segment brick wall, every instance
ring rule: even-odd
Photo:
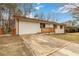
[[[45,33],[54,32],[54,28],[42,28],[41,31],[43,33]]]
[[[4,34],[3,33],[3,29],[1,27],[0,29],[0,35]]]

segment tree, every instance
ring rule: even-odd
[[[73,6],[70,8],[73,20],[72,22],[72,26],[73,26],[78,23],[76,22],[79,22],[79,3],[67,3],[67,5],[71,6],[69,5]]]
[[[48,22],[51,18],[51,12],[48,12],[47,16],[47,20]]]
[[[15,3],[9,4],[8,3],[2,3],[0,4],[0,16],[1,16],[1,20],[0,23],[1,23],[2,28],[6,28],[7,27],[7,29],[3,29],[5,31],[5,30],[10,30],[10,27],[11,27],[12,23],[10,23],[12,21],[11,19],[12,19],[12,16],[15,15],[16,12],[17,6]],[[5,17],[5,16],[7,16]],[[6,18],[7,17],[7,18]],[[7,20],[8,20],[8,21]],[[4,21],[5,21],[5,22]],[[8,26],[7,25],[8,25]],[[6,27],[5,27],[6,26]]]
[[[34,17],[40,19],[41,20],[45,19],[45,16],[43,12],[38,12],[40,13],[35,13]]]
[[[41,12],[38,14],[38,18],[44,20],[42,19],[46,19],[43,17],[45,17],[43,12]]]
[[[23,12],[19,9],[18,8],[15,14],[15,15],[20,16],[24,15],[23,14]]]
[[[75,23],[76,25],[78,21],[79,23],[79,8],[78,7],[73,9],[72,10],[72,15],[73,21],[72,22],[74,27]]]
[[[24,12],[24,16],[28,16],[29,15],[35,10],[32,3],[25,3],[21,4],[23,5]]]
[[[49,11],[46,18],[47,18],[47,21],[57,21],[56,16],[58,14],[52,11]]]
[[[38,18],[39,17],[38,13],[35,13],[34,16],[34,18]]]

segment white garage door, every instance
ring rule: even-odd
[[[19,24],[19,34],[32,34],[36,33],[41,32],[40,25],[40,23],[27,22],[24,22],[20,21]]]

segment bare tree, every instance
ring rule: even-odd
[[[40,13],[35,13],[34,17],[40,19],[40,20],[44,20],[45,18],[45,16],[43,12],[38,12]]]
[[[76,25],[78,21],[79,23],[79,3],[68,3],[64,4],[72,7],[69,8],[71,15],[72,13],[72,20],[73,18],[72,24],[74,27],[75,23]]]
[[[13,15],[15,14],[17,6],[15,3],[10,4],[6,3],[1,3],[0,6],[0,11],[1,21],[0,21],[2,28],[6,28],[8,29],[3,29],[4,31],[7,30],[5,31],[10,30],[11,23],[10,22],[12,18]],[[8,21],[7,22],[7,20],[8,20]],[[7,25],[8,25],[8,26],[7,27]]]
[[[52,15],[51,16],[51,12],[48,12],[47,17],[47,21],[49,21],[50,20]]]
[[[34,16],[34,18],[38,18],[39,17],[38,13],[35,13]]]
[[[57,20],[56,15],[58,14],[52,11],[49,11],[47,15],[47,21],[55,21],[56,23]]]
[[[25,16],[30,15],[34,10],[35,12],[35,10],[32,3],[23,3],[22,6],[23,4],[24,14]]]

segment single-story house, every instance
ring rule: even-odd
[[[56,34],[61,33],[65,33],[64,30],[65,25],[63,24],[58,23],[50,21],[43,20],[32,18],[30,18],[22,16],[13,16],[13,20],[15,21],[15,25],[12,29],[12,30],[11,34],[16,35],[30,34],[43,33],[52,33]],[[0,27],[0,34],[2,34],[2,30]]]

